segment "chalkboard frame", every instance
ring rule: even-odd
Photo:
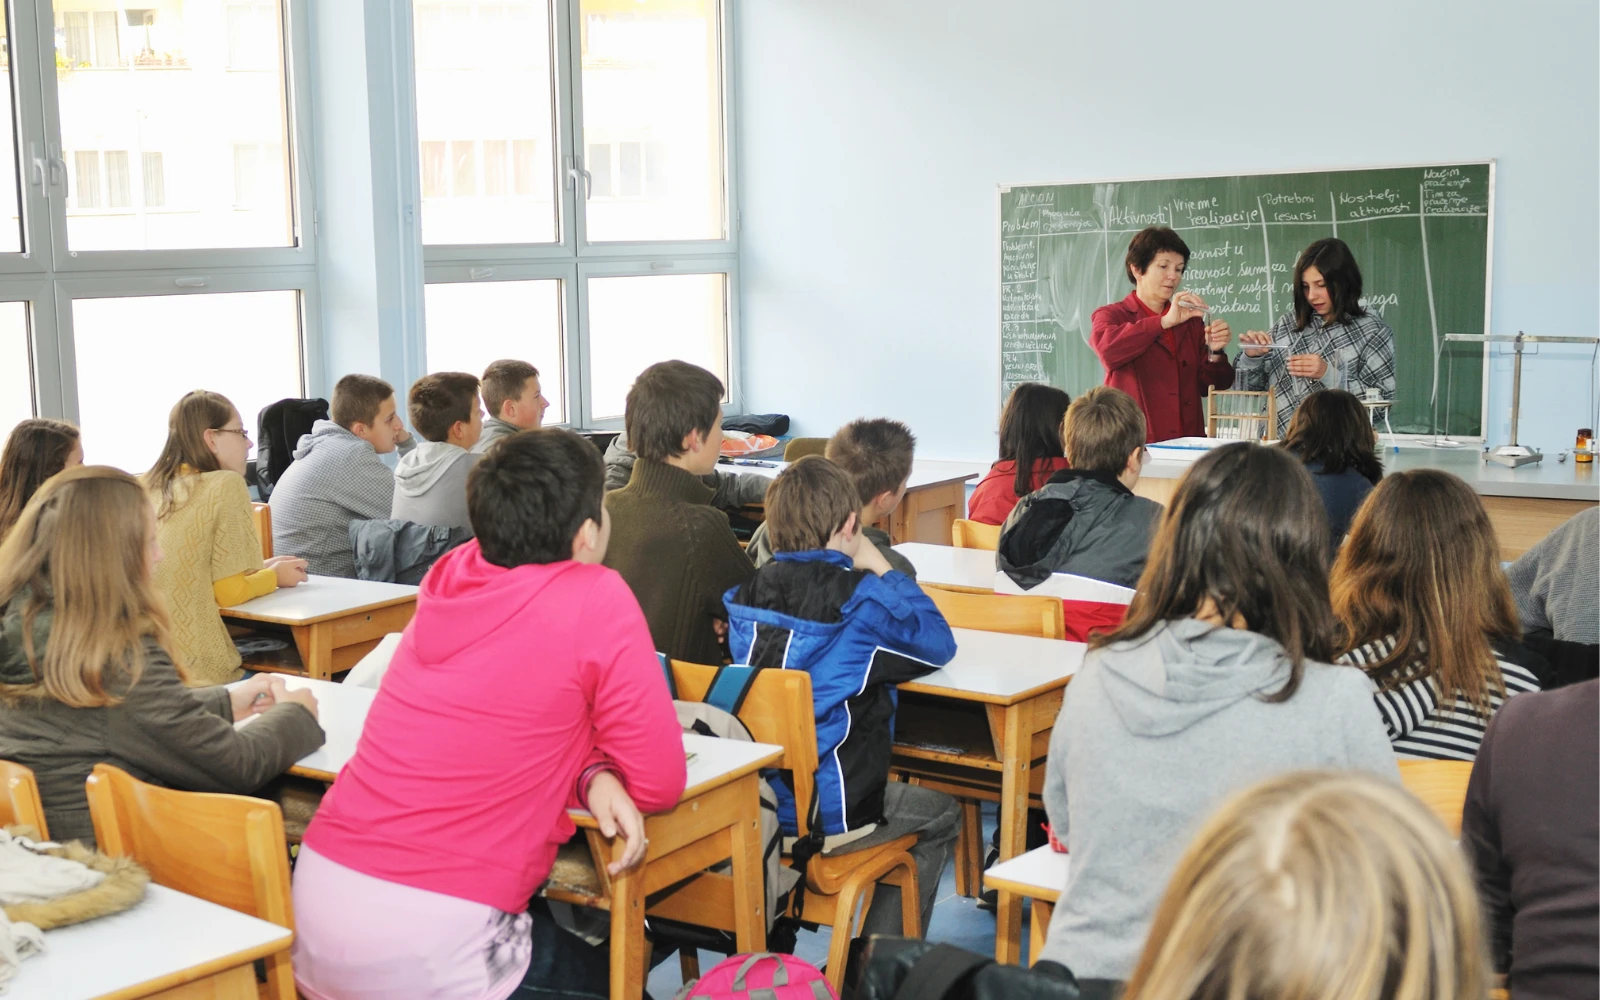
[[[1133,184],[1167,181],[1201,181],[1251,177],[1349,173],[1379,170],[1409,170],[1462,167],[1483,167],[1487,170],[1484,296],[1482,329],[1477,331],[1440,330],[1438,335],[1457,332],[1491,334],[1492,317],[1497,157],[1487,157],[1482,159],[1291,168],[1275,168],[1223,173],[1150,175],[1144,176],[999,183],[995,196],[995,231],[1001,238],[994,243],[995,255],[994,264],[996,303],[995,347],[998,366],[999,405],[1002,410],[1006,402],[1003,319],[1004,282],[1003,263],[1005,196],[1014,189],[1107,184]],[[1473,435],[1451,434],[1448,429],[1436,427],[1433,433],[1404,433],[1392,435],[1398,440],[1434,442],[1444,438],[1477,443],[1486,442],[1489,429],[1489,386],[1493,355],[1491,344],[1485,343],[1482,350],[1479,410],[1479,434]],[[1436,353],[1435,364],[1439,364],[1443,353]]]

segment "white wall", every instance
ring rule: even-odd
[[[856,415],[892,415],[910,422],[927,457],[993,458],[999,405],[997,184],[1098,178],[1217,174],[1493,158],[1498,159],[1493,265],[1492,331],[1596,336],[1600,247],[1597,7],[1593,0],[1360,0],[1296,5],[1259,0],[1120,3],[1080,0],[754,0],[739,4],[736,42],[742,211],[744,372],[748,410],[794,414],[797,433],[824,434]],[[1548,351],[1525,363],[1522,440],[1553,450],[1571,446],[1574,428],[1595,423],[1589,350]],[[1493,363],[1488,436],[1504,442],[1509,426],[1509,361]]]

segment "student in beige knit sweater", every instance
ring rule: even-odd
[[[667,361],[646,368],[629,391],[625,405],[626,433],[638,457],[627,485],[608,494],[605,501],[611,516],[612,533],[604,564],[622,574],[642,607],[657,650],[673,658],[704,664],[724,663],[727,613],[721,596],[753,575],[754,566],[739,545],[725,514],[710,505],[714,491],[700,480],[713,470],[720,453],[723,385],[713,373],[683,361]]]
[[[288,554],[263,560],[261,542],[254,527],[248,489],[244,477],[250,442],[235,406],[220,394],[197,389],[181,398],[169,415],[169,436],[155,465],[142,478],[157,511],[159,543],[166,556],[155,570],[155,582],[167,601],[171,617],[169,650],[197,684],[227,683],[240,677],[241,658],[226,630],[218,610],[306,580],[306,561]]]

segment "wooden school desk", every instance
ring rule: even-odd
[[[920,542],[907,542],[894,545],[894,550],[907,558],[917,570],[917,583],[958,592],[990,594],[995,593],[996,553],[990,550],[958,548],[945,544],[932,544]]]
[[[145,896],[135,907],[118,914],[44,932],[47,952],[22,961],[6,995],[8,1000],[129,1000],[153,996],[165,1000],[258,1000],[253,961],[287,950],[294,940],[293,931],[153,883],[148,885]]]
[[[996,890],[1032,900],[1029,941],[1029,965],[1036,963],[1045,942],[1053,909],[1065,887],[1069,866],[1069,855],[1057,852],[1047,845],[996,865],[983,875],[985,883]],[[1014,940],[1006,946],[1011,955],[1021,954],[1019,942]]]
[[[289,629],[295,649],[287,651],[245,656],[244,665],[247,669],[304,674],[312,678],[331,679],[333,673],[351,668],[388,633],[402,631],[415,613],[418,588],[414,586],[313,575],[307,581],[294,588],[281,589],[238,605],[220,609],[227,624],[248,627],[261,624]]]
[[[598,870],[594,895],[575,902],[611,910],[611,996],[620,1000],[638,1000],[643,994],[648,952],[644,938],[644,899],[720,862],[731,860],[736,915],[735,937],[741,952],[765,949],[764,872],[759,824],[758,771],[779,761],[782,747],[684,734],[684,750],[696,755],[689,763],[686,791],[672,810],[646,817],[646,836],[650,843],[645,865],[616,878]],[[289,688],[310,688],[319,700],[319,719],[327,737],[323,747],[300,759],[290,773],[331,783],[354,754],[376,690],[304,678],[288,678]],[[620,838],[613,846],[600,838],[596,821],[586,811],[571,810],[572,819],[604,855],[626,849]],[[693,920],[693,899],[669,897],[664,902],[675,919]]]
[[[884,526],[894,543],[919,542],[950,546],[953,522],[966,515],[966,483],[983,475],[988,469],[987,465],[969,462],[918,459],[914,461],[905,496]],[[769,467],[718,464],[718,472],[751,473],[773,478],[787,466],[785,462],[771,462]]]
[[[1087,647],[1082,643],[954,628],[958,651],[950,664],[918,680],[902,685],[892,766],[915,777],[922,785],[965,797],[999,801],[1001,860],[1025,853],[1029,799],[1040,794],[1049,741],[1068,681],[1081,665]],[[1014,893],[1001,889],[998,902],[996,960],[1016,963],[1021,927],[1021,901]],[[968,829],[967,837],[981,837],[981,829]]]

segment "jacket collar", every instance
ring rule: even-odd
[[[853,559],[846,553],[831,549],[818,549],[796,552],[780,552],[773,554],[776,560],[792,562],[822,562],[831,563],[846,569],[852,569],[854,565]]]
[[[1089,479],[1107,486],[1118,492],[1129,495],[1133,495],[1131,490],[1121,483],[1118,477],[1094,470],[1068,468],[1060,471],[1051,476],[1047,484],[1063,484],[1079,479]]]
[[[710,504],[715,491],[704,484],[699,477],[677,467],[661,462],[640,458],[635,461],[629,483],[627,488],[638,495],[695,504]]]

